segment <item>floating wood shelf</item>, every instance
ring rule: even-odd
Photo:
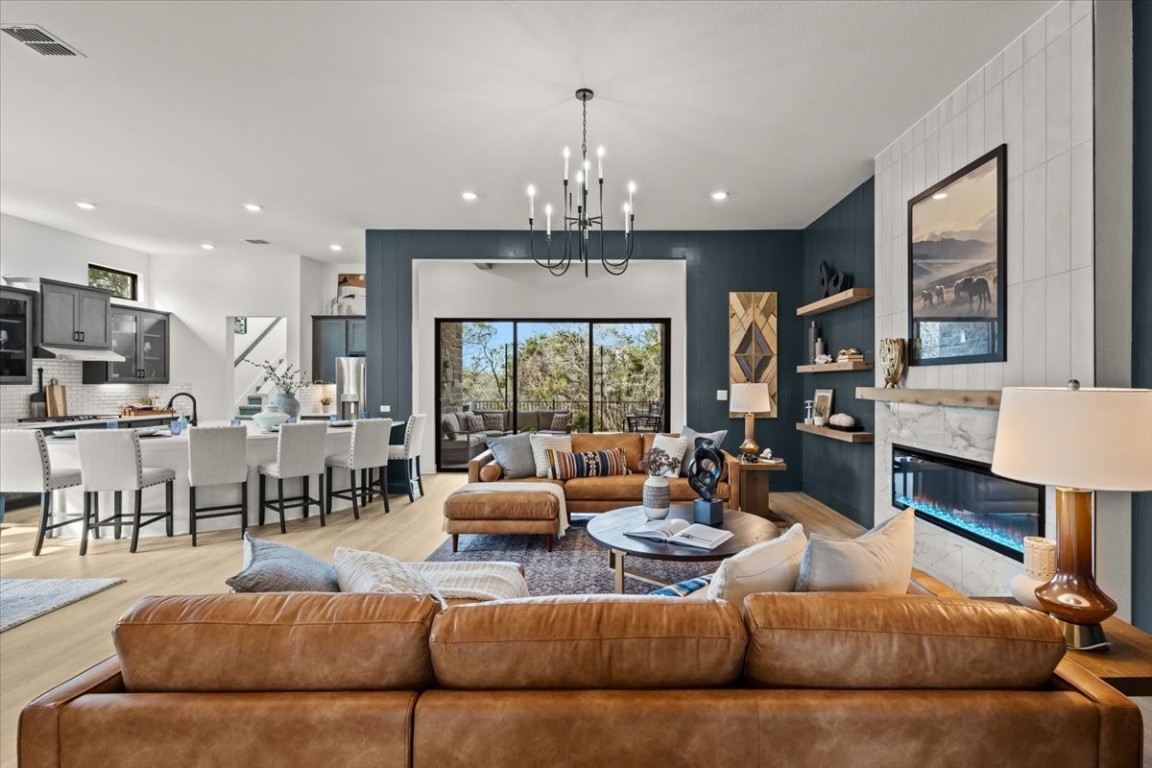
[[[931,389],[908,388],[904,389],[893,389],[858,387],[855,395],[859,399],[887,402],[900,402],[931,406],[947,406],[996,409],[1000,407],[1001,390]]]
[[[821,300],[799,307],[796,311],[797,316],[815,315],[870,299],[874,297],[874,288],[851,288]]]
[[[873,434],[868,432],[850,432],[801,423],[796,423],[796,430],[844,442],[853,443],[873,443]]]
[[[810,364],[797,366],[797,373],[824,373],[833,372],[864,371],[873,369],[873,363],[870,361],[850,361],[846,362],[836,362],[824,364]]]

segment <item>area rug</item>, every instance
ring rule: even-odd
[[[518,562],[523,566],[530,594],[534,596],[575,594],[614,593],[614,576],[608,565],[608,551],[593,542],[582,526],[574,525],[565,536],[555,543],[552,553],[547,553],[544,538],[539,535],[503,535],[461,534],[458,553],[452,554],[450,541],[443,544],[426,559],[435,562],[466,562],[507,561]],[[660,581],[671,583],[713,572],[718,563],[680,563],[627,557],[626,569]],[[625,591],[630,594],[647,594],[658,587],[633,579],[625,578]]]
[[[124,582],[121,578],[100,579],[0,579],[0,633]]]

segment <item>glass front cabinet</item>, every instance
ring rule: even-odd
[[[0,384],[32,384],[32,359],[35,337],[33,325],[35,292],[9,287],[1,287],[0,292]]]
[[[169,314],[161,312],[135,309],[113,305],[110,311],[110,339],[112,351],[124,357],[124,362],[84,362],[84,384],[110,383],[169,383]]]

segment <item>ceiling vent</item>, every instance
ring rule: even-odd
[[[245,239],[245,242],[252,245],[269,245],[271,242],[263,239]]]
[[[0,24],[0,31],[21,42],[41,55],[50,56],[85,56],[81,52],[63,41],[38,25],[32,24]]]

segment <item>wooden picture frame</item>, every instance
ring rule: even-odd
[[[908,360],[909,366],[999,362],[1006,360],[1007,236],[1007,144],[1002,144],[909,200],[907,213],[908,305],[909,333]]]

